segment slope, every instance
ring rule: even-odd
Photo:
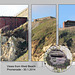
[[[68,27],[64,29],[60,29],[59,32],[59,43],[60,45],[64,45],[68,47],[73,55],[73,61],[75,61],[75,27]]]
[[[55,18],[52,18],[52,19],[43,19],[43,20],[38,20],[38,21],[32,23],[32,61],[40,61],[41,58],[40,58],[42,54],[44,54],[45,51],[47,51],[45,50],[44,52],[43,49],[44,47],[49,46],[50,44],[55,44],[56,43],[56,19]],[[36,24],[34,25],[34,23]],[[39,24],[37,25],[37,23]],[[35,25],[36,25],[36,26]],[[37,59],[36,59],[37,58]],[[43,61],[43,60],[42,60]]]

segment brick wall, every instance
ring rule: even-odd
[[[75,21],[72,21],[68,20],[64,22],[63,23],[63,28],[68,27],[70,27],[75,26]]]
[[[63,28],[65,28],[65,22],[63,22]]]
[[[0,28],[1,28],[5,26],[10,25],[10,29],[12,30],[17,27],[18,27],[23,24],[27,21],[27,18],[25,17],[0,17]]]

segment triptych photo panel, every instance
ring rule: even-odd
[[[30,43],[29,38],[28,34],[29,35],[30,35],[28,27],[29,27],[29,6],[27,5],[0,5],[0,10],[3,10],[0,13],[0,60],[3,61],[8,61],[8,62],[12,61],[17,62],[15,61],[27,62],[29,61],[28,57],[29,55],[29,51],[31,51],[31,61],[43,61],[46,66],[51,70],[55,72],[62,72],[69,68],[71,65],[75,60],[75,18],[74,16],[75,12],[74,7],[75,9],[75,5],[65,4],[59,4],[58,7],[58,12],[57,9],[57,5],[51,4],[35,4],[37,5],[32,4],[31,7],[31,41]],[[58,22],[57,21],[57,13],[58,15]],[[58,46],[56,43],[58,41]],[[31,43],[31,46],[28,44]],[[31,47],[31,50],[28,48]],[[58,40],[57,40],[57,36],[58,36]],[[58,24],[57,26],[57,22]],[[56,27],[58,26],[58,28]],[[57,33],[58,31],[58,34]]]

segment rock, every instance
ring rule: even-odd
[[[0,29],[0,33],[3,33],[8,31],[9,29],[10,31],[10,26],[8,25],[6,26],[5,26]]]
[[[2,55],[1,56],[2,61],[13,61],[14,60],[19,56],[25,52],[26,52],[25,46],[24,48],[23,45],[25,41],[24,39],[20,38],[16,38],[13,36],[9,38],[8,41],[6,41],[3,45],[2,43],[1,50],[2,54],[1,52]],[[23,50],[20,48],[22,45]],[[3,40],[3,42],[4,42],[4,41]]]
[[[73,57],[75,58],[75,53],[73,53]]]
[[[52,44],[49,45],[44,47],[43,46],[43,51],[46,52],[46,51]]]
[[[40,56],[39,61],[43,61],[44,59],[44,53]]]
[[[5,43],[1,46],[2,56],[2,60],[3,60],[7,61],[5,60],[11,61],[15,59],[17,57],[15,56],[16,50],[13,39],[11,39],[15,37],[10,37],[6,43]]]

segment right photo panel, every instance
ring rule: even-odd
[[[73,57],[73,61],[75,61],[75,12],[74,8],[75,10],[75,5],[59,5],[59,45],[67,46],[71,52]]]

